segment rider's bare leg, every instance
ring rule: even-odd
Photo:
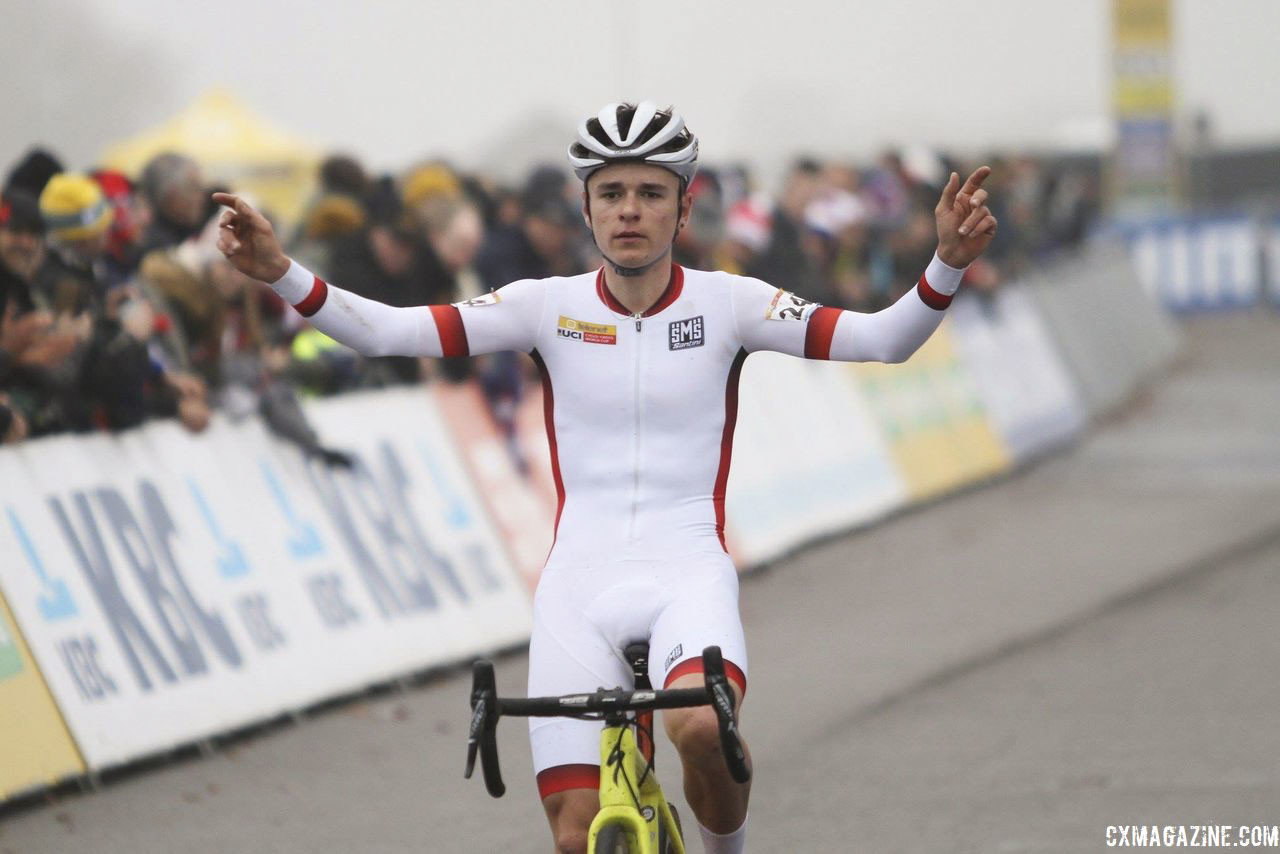
[[[542,802],[552,830],[556,854],[586,854],[589,827],[599,809],[599,789],[573,788],[550,794]]]
[[[717,718],[711,706],[687,708],[663,711],[665,730],[680,756],[683,767],[683,780],[685,797],[700,825],[717,834],[729,834],[741,828],[746,818],[751,783],[738,784],[730,775],[722,754]],[[702,673],[689,673],[674,680],[666,687],[672,689],[702,687],[705,683]],[[735,706],[740,710],[742,697],[738,684],[730,679],[735,698]],[[748,750],[747,761],[750,768],[750,755]]]

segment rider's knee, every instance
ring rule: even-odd
[[[680,710],[678,714],[667,713],[666,728],[669,737],[683,759],[695,759],[699,757],[718,754],[721,749],[719,727],[715,713],[710,707],[705,706]]]
[[[586,854],[589,825],[599,808],[598,791],[582,789],[570,789],[547,796],[542,802],[550,823],[557,853],[562,854]]]
[[[556,851],[560,854],[586,854],[587,850],[588,834],[587,829],[576,827],[557,828],[555,836]]]

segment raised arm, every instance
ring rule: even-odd
[[[496,293],[462,304],[396,308],[360,296],[321,280],[285,254],[268,220],[243,199],[232,194],[214,193],[213,200],[227,208],[220,217],[218,247],[230,263],[243,273],[270,286],[320,331],[367,356],[464,356],[509,349],[527,351],[533,348],[541,310],[541,289],[532,281],[514,283]]]
[[[995,233],[996,221],[987,206],[987,191],[981,187],[991,170],[984,166],[976,170],[961,187],[958,175],[953,172],[934,211],[939,239],[937,252],[915,287],[888,308],[869,314],[819,306],[755,280],[735,296],[736,314],[743,343],[748,350],[773,350],[807,358],[852,361],[902,362],[909,358],[937,328],[961,281],[965,267],[985,251]]]

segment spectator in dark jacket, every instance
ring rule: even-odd
[[[45,227],[36,200],[18,189],[0,198],[0,388],[5,394],[9,426],[0,432],[12,440],[65,427],[67,408],[76,404],[74,354],[88,336],[89,324],[87,314],[79,324],[64,318],[58,323],[50,311],[42,310],[33,287],[35,276],[46,262]]]
[[[403,307],[447,303],[453,301],[455,283],[453,275],[439,259],[426,240],[420,227],[404,208],[399,195],[389,180],[377,183],[368,203],[369,224],[358,232],[333,241],[330,274],[333,280],[354,293],[394,306]],[[419,360],[401,357],[387,357],[370,361],[370,368],[376,374],[391,373],[385,379],[395,382],[414,382],[420,378]]]
[[[140,177],[140,189],[152,212],[152,220],[142,239],[141,254],[157,249],[170,248],[197,234],[214,211],[199,164],[191,158],[177,153],[164,153],[153,158],[144,168]]]
[[[40,208],[48,229],[51,253],[37,278],[37,286],[51,303],[56,317],[90,327],[89,337],[79,352],[77,409],[66,412],[67,426],[77,430],[93,428],[121,429],[138,425],[148,416],[178,416],[189,429],[202,430],[209,418],[203,381],[173,370],[151,356],[147,344],[159,331],[157,309],[139,288],[129,284],[107,289],[105,267],[107,246],[114,213],[97,184],[84,175],[66,173],[52,178],[41,195]]]
[[[776,282],[804,299],[834,305],[833,295],[821,277],[817,257],[821,251],[820,247],[806,245],[807,240],[819,240],[809,234],[804,222],[804,212],[821,190],[821,166],[808,158],[797,162],[788,176],[777,205],[772,213],[772,229],[767,247],[749,263],[745,274],[770,282]]]

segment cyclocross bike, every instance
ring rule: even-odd
[[[465,776],[470,779],[479,753],[486,788],[495,799],[506,793],[499,769],[495,731],[500,716],[571,717],[603,721],[601,740],[600,810],[590,826],[587,849],[594,854],[684,854],[685,849],[677,815],[664,796],[654,773],[653,710],[711,705],[718,719],[722,751],[732,778],[743,784],[750,777],[734,714],[734,703],[719,646],[707,647],[702,654],[705,688],[653,690],[647,676],[648,645],[642,643],[629,645],[624,652],[635,677],[635,689],[600,689],[593,693],[539,698],[498,698],[492,662],[482,660],[473,664],[472,711]]]

